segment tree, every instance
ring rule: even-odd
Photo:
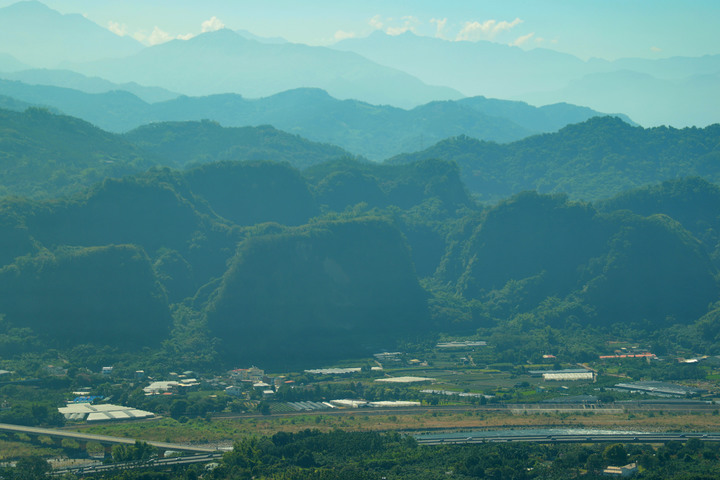
[[[625,465],[627,461],[627,453],[623,445],[619,444],[613,444],[607,447],[606,447],[603,453],[603,458],[608,462],[613,465]]]
[[[34,456],[22,457],[16,463],[15,478],[23,480],[42,479],[46,477],[46,473],[50,471],[51,467],[49,463],[41,457],[32,455]]]

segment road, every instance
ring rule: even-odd
[[[222,453],[215,453],[211,454],[204,454],[181,457],[167,458],[156,458],[144,461],[122,462],[110,464],[83,466],[71,467],[53,470],[50,475],[57,476],[61,476],[67,474],[83,475],[98,474],[110,471],[149,468],[168,467],[175,466],[188,465],[198,463],[209,463],[214,461],[218,461],[222,458]]]
[[[440,445],[517,442],[552,443],[664,443],[672,441],[680,441],[684,442],[692,438],[696,438],[703,441],[720,442],[720,434],[716,433],[703,434],[699,433],[599,433],[577,434],[562,434],[538,435],[532,434],[524,435],[520,434],[514,435],[497,435],[489,436],[469,433],[460,437],[456,434],[415,435],[419,445]]]

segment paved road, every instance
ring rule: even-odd
[[[53,470],[50,474],[56,476],[61,476],[69,473],[77,475],[83,475],[96,474],[111,471],[150,468],[186,465],[198,463],[208,463],[219,460],[222,456],[222,453],[215,453],[211,454],[204,454],[181,457],[160,459],[156,458],[145,461],[125,462],[102,465],[95,465],[71,467]]]
[[[415,436],[419,445],[438,445],[461,444],[490,443],[524,442],[545,443],[665,443],[671,441],[686,441],[691,438],[695,438],[706,441],[720,442],[720,434],[716,433],[709,434],[695,433],[614,433],[562,434],[540,435],[531,434],[525,435],[500,435],[486,436],[470,433],[459,438],[457,434],[436,434],[424,436],[420,435]]]

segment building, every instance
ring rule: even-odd
[[[603,474],[608,476],[623,477],[629,477],[633,475],[638,472],[638,468],[636,463],[632,463],[622,466],[609,466],[603,470]]]
[[[180,383],[176,381],[155,381],[143,389],[146,395],[156,395],[164,393],[172,390],[179,387]]]
[[[578,372],[564,373],[560,372],[550,373],[544,373],[542,376],[545,381],[578,381],[582,380],[593,381],[595,380],[595,373],[591,371],[586,371],[582,372]]]
[[[265,378],[265,371],[257,367],[253,366],[247,369],[236,369],[231,371],[230,374],[231,378],[236,381],[248,382],[257,383],[263,382]]]
[[[386,378],[376,379],[375,382],[388,383],[409,383],[432,382],[436,380],[433,378],[422,377],[406,376],[401,377],[390,377]]]
[[[538,377],[542,376],[543,379],[547,381],[571,381],[584,380],[595,381],[595,371],[580,368],[582,369],[545,370],[532,370],[528,372],[531,376]]]
[[[227,387],[226,387],[224,391],[229,395],[237,397],[242,397],[244,394],[244,390],[243,388],[239,386],[232,385]]]
[[[488,345],[485,341],[451,341],[449,342],[442,342],[437,344],[436,348],[452,349],[456,349],[478,347],[484,347]]]
[[[58,409],[61,414],[69,421],[84,421],[88,422],[105,421],[113,421],[139,419],[154,417],[153,413],[128,407],[108,404],[94,405],[87,403],[72,403]]]
[[[615,385],[614,389],[628,391],[635,393],[644,393],[659,396],[669,396],[673,397],[699,396],[706,391],[695,388],[681,385],[656,381],[646,381],[644,382],[622,383]]]

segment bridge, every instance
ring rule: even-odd
[[[97,443],[104,447],[105,456],[109,456],[114,445],[134,445],[137,441],[144,442],[154,447],[158,452],[160,458],[164,457],[166,451],[172,451],[190,454],[209,454],[218,453],[217,449],[213,448],[175,444],[171,443],[131,439],[127,438],[68,431],[59,429],[40,428],[0,423],[0,432],[17,439],[22,439],[21,434],[29,437],[31,442],[38,442],[41,437],[50,438],[56,445],[62,446],[62,440],[71,440],[77,442],[82,449],[86,449],[88,443]]]

